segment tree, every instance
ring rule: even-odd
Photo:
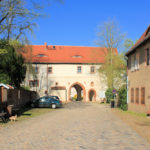
[[[131,49],[134,44],[133,40],[129,39],[126,39],[124,42],[125,52],[126,52],[130,49]]]
[[[35,27],[36,26],[35,19],[40,18],[38,17],[44,16],[44,13],[42,13],[43,7],[44,9],[44,3],[46,6],[49,2],[49,0],[41,0],[43,1],[35,0],[30,0],[32,1],[26,0],[1,0],[0,3],[0,30],[1,38],[4,38],[8,40],[12,39],[15,40],[23,41],[28,41],[26,34],[27,34],[29,30],[32,34],[33,32],[33,27]],[[61,2],[63,1],[61,0],[56,0]]]
[[[124,86],[123,86],[119,89],[118,93],[119,99],[118,105],[121,109],[125,111],[126,109],[127,111],[127,88]]]
[[[103,75],[104,75],[104,79],[106,76],[106,81],[108,88],[113,88],[117,89],[124,84],[125,84],[125,80],[126,80],[125,76],[126,72],[126,61],[124,59],[124,55],[120,54],[108,53],[108,54],[105,59],[105,63],[99,68],[99,73]]]
[[[37,10],[41,8],[39,7],[37,7],[37,5],[35,9],[35,3],[33,6],[31,2],[31,6],[30,9],[27,5],[27,1],[25,0],[2,0],[0,3],[0,10],[1,8],[0,17],[0,32],[3,36],[5,38],[8,40],[12,39],[17,40],[25,40],[27,31],[31,31],[31,33],[34,25],[35,27],[34,19],[35,19],[40,16],[40,14]]]
[[[106,47],[110,53],[113,49],[114,48],[119,48],[123,42],[123,40],[125,36],[125,34],[122,34],[119,28],[117,23],[115,22],[117,21],[111,20],[104,22],[98,27],[98,30],[97,35],[98,39],[96,43],[96,44],[102,47]]]
[[[7,54],[3,55],[0,55],[0,61],[1,59],[0,68],[0,74],[2,75],[0,75],[3,80],[5,78],[2,78],[3,76],[8,80],[6,81],[10,83],[8,84],[14,85],[16,87],[20,87],[20,85],[24,79],[25,78],[26,70],[26,66],[24,64],[24,60],[22,56],[22,55],[16,53],[14,47],[8,44],[10,43],[6,40],[0,40],[0,48],[6,49],[7,50]]]
[[[114,21],[109,21],[102,23],[100,27],[99,26],[98,39],[99,37],[98,44],[102,47],[103,47],[107,48],[107,52],[105,56],[105,63],[100,67],[99,72],[105,76],[108,88],[112,88],[116,87],[117,88],[122,81],[123,83],[123,76],[125,72],[125,62],[124,57],[122,54],[118,54],[116,50],[116,48],[120,48],[119,47],[123,42],[124,37],[125,35],[121,33],[116,22]],[[118,83],[118,86],[116,86],[116,83]]]

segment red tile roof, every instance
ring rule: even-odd
[[[135,45],[125,54],[128,55],[133,51],[139,46],[146,40],[150,38],[150,25],[149,25],[145,32],[144,32],[140,38],[135,44]]]
[[[47,45],[46,43],[43,45],[33,45],[27,46],[27,52],[23,54],[27,61],[29,61],[31,57],[31,50],[32,52],[32,63],[104,63],[105,61],[105,57],[107,53],[107,48],[93,47],[72,46],[57,46]],[[117,49],[114,49],[116,53],[117,53]]]

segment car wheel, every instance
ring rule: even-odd
[[[31,104],[31,107],[34,108],[36,106],[33,104]]]
[[[52,104],[52,109],[56,109],[56,104]]]

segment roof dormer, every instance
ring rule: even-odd
[[[36,57],[47,57],[47,55],[43,54],[40,54],[36,55]]]
[[[82,58],[82,56],[80,55],[73,55],[72,58]]]

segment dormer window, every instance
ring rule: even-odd
[[[49,46],[48,49],[51,50],[56,50],[56,46],[55,45],[53,46]]]
[[[83,57],[79,55],[76,55],[72,56],[72,58],[81,58]]]
[[[40,54],[36,55],[36,57],[47,57],[47,56],[43,54]]]

